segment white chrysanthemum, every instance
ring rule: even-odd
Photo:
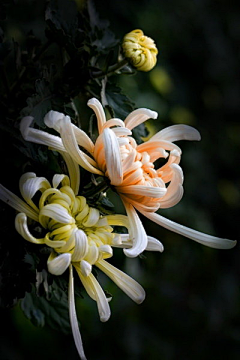
[[[60,137],[51,135],[45,132],[36,130],[29,127],[33,118],[23,118],[21,125],[22,134],[26,140],[47,145],[67,156],[73,161],[92,173],[103,175],[109,178],[111,185],[115,186],[125,206],[130,225],[129,232],[133,240],[130,248],[123,250],[128,257],[136,257],[147,248],[148,238],[144,228],[137,214],[136,209],[145,216],[163,227],[187,237],[204,245],[220,249],[230,249],[236,245],[236,241],[210,236],[175,223],[156,213],[157,209],[172,207],[181,200],[183,193],[183,172],[180,166],[181,150],[174,142],[181,140],[200,140],[200,135],[197,130],[187,125],[174,125],[161,130],[144,143],[137,145],[132,135],[131,129],[151,118],[156,120],[158,113],[144,108],[137,109],[130,113],[124,121],[115,117],[107,121],[102,105],[96,98],[88,100],[88,104],[96,113],[99,135],[94,145],[85,133],[72,124],[69,117],[51,110],[45,117],[45,124],[59,132]],[[159,168],[155,168],[155,161],[161,158],[165,160],[165,164]],[[86,149],[86,153],[82,149]]]

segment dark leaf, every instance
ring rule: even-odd
[[[144,123],[143,123],[139,125],[132,130],[133,136],[138,144],[142,143],[143,142],[142,137],[146,137],[148,136],[148,132],[147,128],[146,128]]]
[[[22,110],[22,115],[24,116],[28,116],[30,115],[34,117],[34,120],[38,126],[44,128],[45,126],[43,122],[44,117],[48,111],[50,111],[52,107],[51,102],[51,100],[53,96],[50,91],[49,86],[49,85],[46,81],[42,79],[42,80],[38,79],[37,81],[36,79],[36,94],[33,95],[27,99],[27,105],[29,105]]]
[[[61,279],[53,278],[53,281],[51,285],[48,284],[49,278],[44,279],[45,293],[40,296],[36,293],[40,294],[40,290],[36,291],[36,287],[32,286],[32,291],[27,293],[24,298],[21,302],[21,306],[23,311],[27,318],[31,320],[36,326],[44,326],[45,324],[49,325],[53,329],[62,331],[64,333],[69,333],[71,330],[69,318],[68,300],[67,289],[68,284],[65,278],[61,277]],[[47,293],[46,291],[47,286]]]
[[[106,86],[106,99],[107,97],[108,104],[112,109],[115,116],[121,118],[121,119],[125,119],[128,114],[132,111],[134,110],[134,104],[127,96],[123,94],[121,88],[114,84],[108,82]]]

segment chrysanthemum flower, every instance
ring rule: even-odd
[[[166,228],[207,246],[220,249],[231,249],[237,242],[204,234],[173,222],[156,213],[158,209],[171,207],[179,202],[183,194],[183,173],[180,166],[181,150],[174,142],[181,140],[200,140],[200,135],[197,130],[187,125],[174,125],[161,130],[144,143],[137,145],[132,135],[132,129],[150,118],[157,119],[158,113],[144,108],[137,109],[130,113],[124,121],[115,117],[107,121],[102,105],[96,98],[88,100],[88,104],[96,113],[99,135],[94,145],[91,140],[84,132],[71,123],[69,116],[51,110],[44,119],[46,125],[60,133],[60,137],[51,135],[45,132],[30,128],[33,118],[27,117],[22,120],[21,131],[25,140],[47,145],[71,157],[74,161],[90,172],[108,177],[112,186],[117,190],[125,206],[130,226],[129,234],[132,241],[132,248],[123,250],[128,257],[135,257],[145,250],[148,241],[146,233],[135,209],[151,220]],[[166,159],[165,165],[155,169],[155,161],[160,158]]]
[[[132,245],[128,234],[114,234],[112,225],[123,226],[129,229],[129,223],[127,217],[123,215],[114,215],[102,216],[96,208],[88,206],[85,197],[76,195],[79,173],[79,167],[75,165],[69,156],[65,154],[65,158],[73,176],[71,182],[68,176],[61,174],[54,175],[51,185],[45,177],[37,177],[35,173],[26,173],[20,179],[20,191],[24,201],[0,184],[0,199],[18,211],[15,220],[15,228],[24,239],[34,244],[45,245],[51,248],[51,253],[47,262],[48,271],[55,275],[62,275],[69,267],[69,314],[75,343],[81,359],[86,359],[84,353],[75,310],[73,275],[72,266],[76,269],[78,275],[89,296],[96,301],[101,321],[108,321],[110,314],[109,300],[96,279],[92,273],[93,264],[106,274],[113,281],[133,300],[139,304],[145,299],[144,289],[133,279],[106,261],[113,253],[112,247],[128,247]],[[28,218],[40,224],[43,231],[43,238],[33,236],[28,226]],[[158,251],[163,251],[162,243],[149,236],[147,250]],[[40,196],[38,203],[35,202],[37,192]]]
[[[156,46],[153,40],[149,37],[144,35],[142,30],[137,29],[132,31],[125,35],[123,40],[122,47],[124,55],[137,70],[144,71],[150,71],[156,64],[158,51]]]

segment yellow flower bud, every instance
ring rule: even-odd
[[[124,36],[122,46],[125,57],[129,60],[134,67],[141,71],[150,71],[156,64],[158,51],[154,42],[150,37],[145,36],[142,30],[137,29],[132,31]]]

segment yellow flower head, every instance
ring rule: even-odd
[[[114,234],[112,225],[122,226],[129,228],[129,222],[127,217],[123,215],[110,215],[104,216],[100,214],[99,210],[88,205],[85,197],[76,195],[72,187],[78,183],[79,173],[79,168],[74,166],[74,162],[65,154],[65,158],[69,171],[72,175],[72,181],[65,174],[55,174],[51,184],[45,177],[37,177],[35,173],[29,172],[21,176],[19,184],[20,192],[24,201],[0,184],[0,199],[8,204],[18,211],[15,220],[15,227],[18,233],[26,240],[34,244],[47,245],[52,250],[47,262],[48,271],[54,275],[62,275],[69,267],[69,308],[70,318],[74,339],[81,359],[86,359],[84,353],[77,321],[74,298],[73,272],[72,267],[76,269],[78,275],[89,296],[96,301],[101,321],[107,321],[110,316],[109,301],[97,280],[92,273],[92,266],[95,265],[117,284],[129,297],[137,303],[141,303],[145,297],[144,289],[133,279],[106,261],[113,253],[112,247],[128,248],[132,246],[132,237],[128,234]],[[31,234],[28,224],[28,218],[40,224],[42,228],[43,238],[37,238]],[[149,236],[147,250],[158,251],[163,251],[162,243]],[[36,202],[37,192],[40,196]]]
[[[149,37],[145,36],[142,30],[137,29],[132,31],[124,36],[122,46],[125,57],[129,60],[134,67],[141,71],[150,71],[156,64],[158,51],[156,46],[153,40]]]

